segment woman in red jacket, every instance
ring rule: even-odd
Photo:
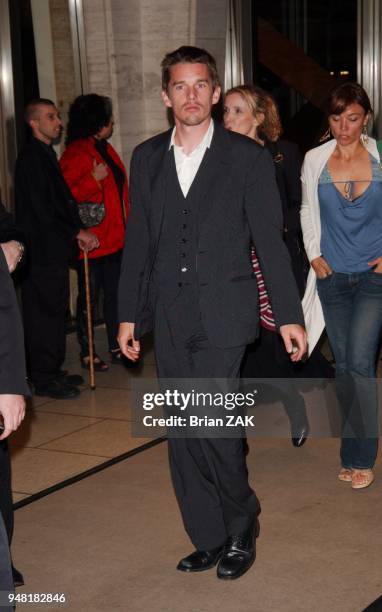
[[[128,186],[126,173],[122,160],[108,141],[113,131],[112,104],[110,98],[94,94],[77,96],[70,108],[66,142],[67,147],[60,161],[61,168],[66,181],[77,203],[90,202],[99,203],[104,202],[106,214],[102,222],[91,229],[98,237],[100,246],[88,254],[92,307],[101,285],[104,293],[104,316],[112,362],[121,363],[121,355],[117,341],[118,324],[117,311],[117,295],[122,249],[124,241],[125,223],[128,210]],[[88,368],[90,359],[87,333],[85,284],[83,264],[80,260],[78,269],[77,334],[81,350],[80,356],[83,368]],[[108,370],[108,365],[95,353],[94,364],[97,371]],[[80,259],[84,258],[81,252]]]

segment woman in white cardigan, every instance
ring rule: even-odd
[[[310,352],[314,348],[325,326],[336,361],[336,389],[343,416],[340,481],[351,482],[354,489],[366,488],[374,479],[372,470],[377,454],[377,400],[375,379],[375,364],[382,324],[382,173],[375,141],[367,137],[367,123],[372,111],[368,96],[359,84],[344,83],[333,91],[328,102],[328,120],[333,139],[307,153],[302,167],[302,193],[301,221],[305,247],[311,266],[303,302]]]

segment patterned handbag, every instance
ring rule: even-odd
[[[89,202],[86,202],[78,204],[78,210],[81,221],[86,228],[90,228],[98,225],[102,222],[105,217],[106,211],[104,202],[99,203]]]

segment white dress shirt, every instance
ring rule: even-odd
[[[174,149],[175,162],[178,178],[184,197],[186,197],[199,168],[206,150],[209,146],[210,148],[214,130],[214,121],[211,119],[209,127],[202,140],[192,152],[188,155],[185,154],[182,147],[175,144],[175,138],[176,128],[175,126],[172,132],[169,150],[173,145]]]

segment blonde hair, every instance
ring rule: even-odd
[[[270,94],[259,87],[248,85],[239,85],[228,90],[225,94],[225,98],[230,94],[237,93],[242,97],[249,107],[255,119],[260,114],[264,114],[264,119],[258,129],[266,138],[273,142],[278,140],[282,132],[282,126],[277,106],[274,100]]]

